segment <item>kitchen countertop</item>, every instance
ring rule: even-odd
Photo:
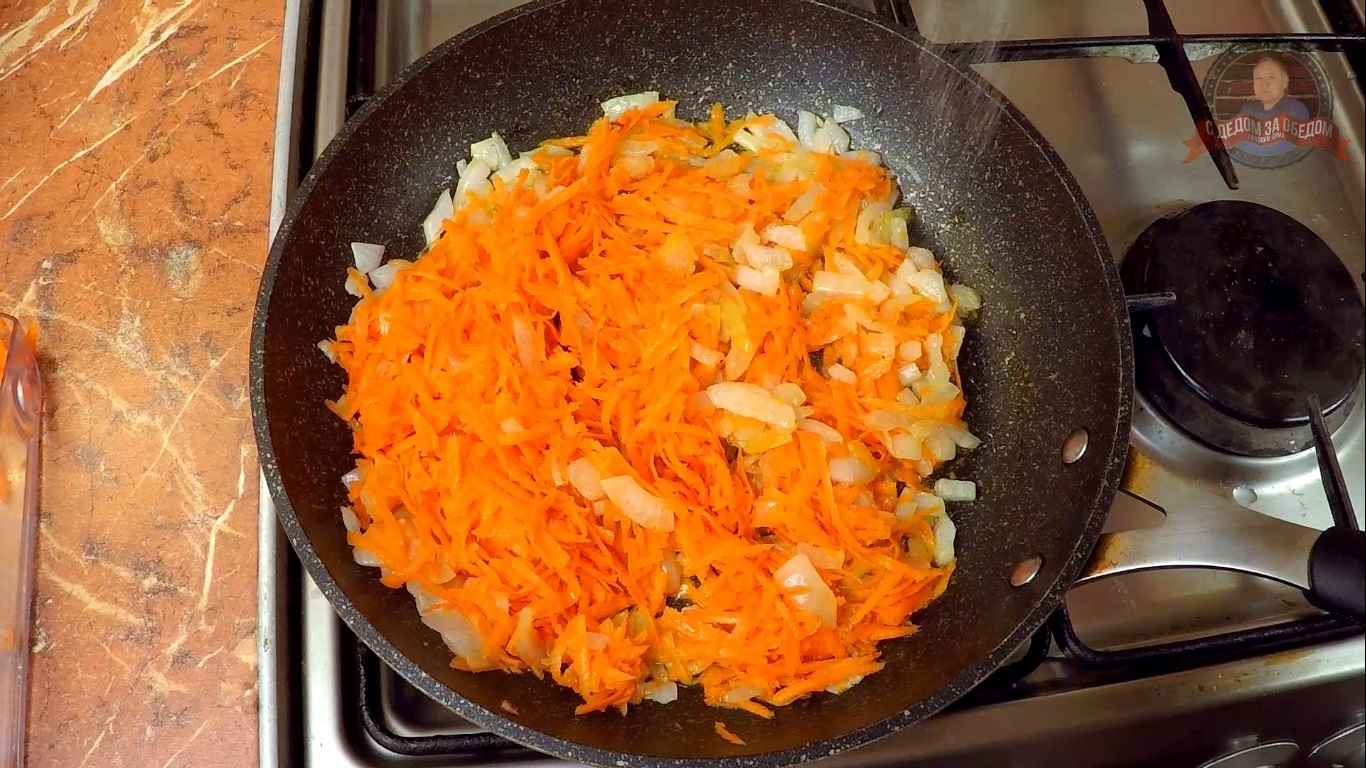
[[[27,745],[30,766],[255,766],[257,715],[255,652],[257,471],[249,411],[247,357],[252,307],[267,246],[271,161],[283,0],[21,0],[0,4],[0,308],[38,322],[46,401]]]

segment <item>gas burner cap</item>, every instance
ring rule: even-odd
[[[1182,428],[1215,447],[1245,455],[1285,455],[1310,445],[1306,398],[1315,393],[1323,403],[1332,429],[1346,417],[1363,370],[1363,304],[1348,270],[1328,246],[1304,225],[1269,207],[1238,201],[1209,202],[1151,224],[1131,247],[1122,267],[1127,292],[1173,291],[1177,296],[1176,304],[1148,312],[1137,322],[1136,355],[1138,388]]]

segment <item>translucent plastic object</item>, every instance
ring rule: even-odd
[[[0,314],[0,357],[3,361],[3,376],[0,380],[0,767],[23,766],[29,653],[30,611],[32,600],[40,423],[42,390],[35,352],[20,323],[11,316]]]

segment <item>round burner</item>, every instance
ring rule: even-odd
[[[1310,445],[1306,398],[1318,394],[1333,428],[1346,417],[1363,370],[1363,304],[1348,270],[1326,244],[1305,226],[1273,209],[1236,200],[1206,203],[1152,224],[1135,242],[1121,267],[1128,293],[1173,291],[1178,301],[1137,318],[1136,355],[1138,388],[1182,428],[1215,447],[1246,455],[1284,455]]]

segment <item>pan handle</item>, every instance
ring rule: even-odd
[[[1120,574],[1174,568],[1206,568],[1234,571],[1270,578],[1305,591],[1311,603],[1328,612],[1359,624],[1366,624],[1366,533],[1336,527],[1321,531],[1265,515],[1211,494],[1191,508],[1182,510],[1181,521],[1172,520],[1153,528],[1102,534],[1091,559],[1076,583],[1081,584]]]

